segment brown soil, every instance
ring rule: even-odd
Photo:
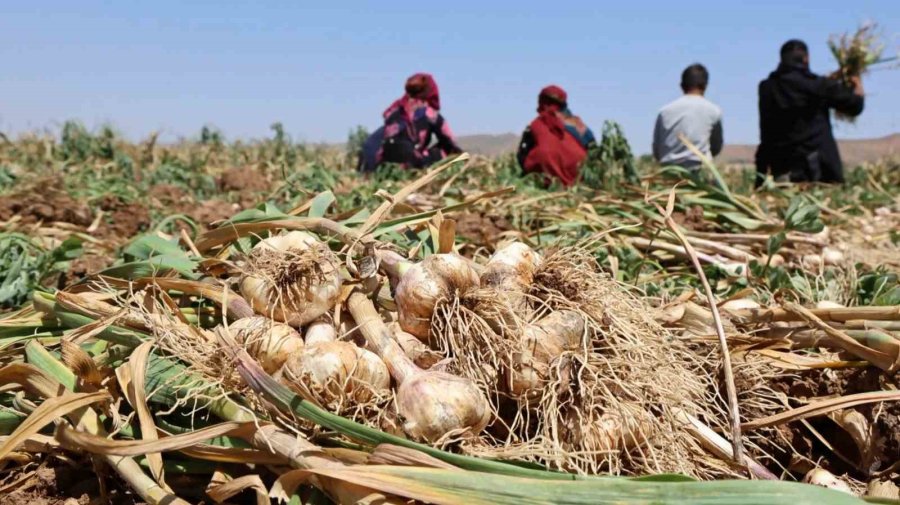
[[[175,207],[177,208],[183,205],[190,205],[192,202],[188,194],[178,186],[170,184],[156,184],[149,189],[150,198],[155,199],[154,206],[169,208]]]
[[[861,369],[813,371],[804,373],[799,380],[773,382],[773,388],[791,397],[800,399],[833,395],[841,396],[865,392],[896,389],[897,383],[874,366]],[[900,402],[884,402],[853,407],[868,419],[872,428],[872,442],[868,461],[863,465],[875,473],[895,463],[900,450]],[[826,466],[831,466],[833,472],[842,473],[849,472],[864,480],[868,477],[852,466],[843,462],[828,451],[799,423],[792,423],[789,430],[784,426],[780,431],[784,434],[790,433],[790,438],[795,449],[815,460],[815,455],[823,455]],[[853,461],[862,463],[862,457],[848,435],[831,420],[822,417],[810,419],[810,423],[839,451]]]
[[[0,199],[0,221],[6,221],[15,216],[20,216],[23,223],[28,224],[40,222],[48,223],[58,221],[70,223],[82,226],[89,226],[92,221],[92,214],[90,208],[83,202],[78,202],[66,193],[59,181],[50,179],[42,181]]]
[[[90,505],[102,503],[99,498],[100,493],[99,482],[90,462],[86,461],[74,466],[51,466],[45,462],[36,467],[33,463],[10,473],[6,479],[7,483],[18,482],[15,486],[4,495],[0,501],[4,505]],[[119,505],[142,505],[145,503],[128,491],[119,487],[120,481],[114,477],[105,479],[110,504]]]
[[[484,213],[460,213],[453,216],[456,220],[456,232],[457,236],[463,238],[477,246],[481,246],[493,248],[497,240],[497,236],[506,231],[512,229],[512,227],[505,217],[500,216],[488,215]]]
[[[86,254],[71,261],[69,269],[66,273],[64,282],[66,287],[73,284],[84,278],[95,274],[112,264],[114,258],[93,254]]]
[[[96,232],[98,236],[125,239],[130,238],[149,227],[151,221],[149,212],[146,206],[138,202],[125,202],[119,197],[107,195],[102,198],[96,203],[105,214],[103,222]]]
[[[217,184],[220,189],[227,192],[232,191],[243,193],[248,192],[260,192],[268,190],[270,186],[268,179],[256,168],[251,166],[228,169],[217,177]]]
[[[673,212],[672,217],[678,224],[688,229],[698,231],[705,231],[713,229],[712,223],[705,220],[703,213],[703,208],[696,204],[695,206],[689,207],[686,212]]]
[[[235,214],[241,207],[223,200],[214,198],[209,200],[197,202],[187,193],[179,187],[168,184],[159,184],[151,187],[150,192],[154,207],[166,210],[169,214],[179,213],[187,215],[203,228],[207,228],[214,222],[228,218]]]
[[[239,210],[239,206],[217,199],[202,201],[199,205],[195,205],[187,214],[199,225],[204,228],[208,228],[213,223],[217,221],[229,218]]]

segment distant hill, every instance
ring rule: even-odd
[[[837,140],[844,163],[849,166],[893,155],[900,156],[900,132],[888,136],[874,139],[850,140]],[[492,156],[515,151],[520,137],[516,134],[509,133],[493,135],[489,134],[467,135],[458,137],[458,141],[463,148],[472,153],[488,156]],[[717,160],[721,163],[738,164],[753,163],[756,145],[726,145]]]
[[[846,140],[837,140],[842,159],[845,165],[852,166],[868,161],[874,161],[887,156],[900,156],[900,132],[888,136],[874,139]],[[721,163],[742,164],[746,163],[753,164],[756,145],[726,145],[717,160]]]
[[[477,154],[487,156],[495,156],[516,150],[520,135],[509,133],[504,134],[484,134],[466,135],[457,137],[457,141],[463,149],[473,154]]]

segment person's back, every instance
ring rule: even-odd
[[[676,165],[688,168],[698,168],[702,163],[702,159],[681,140],[684,138],[696,147],[704,156],[711,157],[716,155],[721,151],[723,143],[722,120],[722,113],[720,108],[704,97],[708,81],[708,73],[702,65],[694,64],[683,71],[681,84],[684,95],[664,106],[659,112],[654,130],[653,151],[655,159],[663,165]]]
[[[567,95],[563,89],[557,86],[548,86],[541,90],[538,99],[538,117],[532,121],[523,133],[517,154],[518,162],[525,173],[543,173],[546,177],[546,183],[555,178],[565,186],[570,186],[578,180],[580,167],[587,155],[587,151],[596,141],[590,129],[575,115],[568,108]]]
[[[462,152],[453,137],[448,125],[440,113],[440,100],[437,85],[431,75],[420,73],[410,77],[406,84],[406,94],[391,105],[383,114],[384,120],[382,147],[377,163],[388,162],[397,163],[414,168],[422,168],[437,162],[448,154]],[[432,145],[432,140],[436,140],[436,145]]]
[[[760,142],[756,157],[759,184],[768,172],[778,179],[788,179],[794,182],[808,181],[817,182],[843,182],[843,169],[837,145],[834,139],[830,119],[831,108],[851,116],[860,115],[864,106],[861,82],[853,89],[847,87],[837,80],[816,75],[809,70],[808,50],[802,41],[791,40],[782,47],[782,60],[778,68],[759,84]]]

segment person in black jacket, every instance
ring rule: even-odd
[[[819,76],[809,71],[809,55],[807,45],[799,40],[790,40],[781,47],[781,64],[759,86],[760,142],[756,153],[757,187],[761,184],[769,172],[777,180],[839,183],[844,182],[842,164],[831,126],[829,111],[833,109],[849,116],[858,116],[864,108],[863,86],[859,77],[851,77],[852,87],[845,86],[835,75],[828,77]]]

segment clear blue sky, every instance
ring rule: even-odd
[[[656,110],[679,94],[679,71],[696,60],[711,69],[709,97],[724,108],[726,142],[751,143],[757,140],[756,83],[776,66],[778,46],[786,39],[797,36],[810,43],[813,70],[823,73],[835,68],[825,45],[828,34],[849,30],[865,19],[880,20],[889,34],[900,33],[900,1],[673,1],[565,2],[420,1],[416,2],[204,1],[103,2],[90,0],[4,2],[0,24],[0,130],[7,133],[57,127],[67,118],[77,118],[92,128],[108,122],[133,139],[161,129],[167,138],[196,135],[203,124],[217,125],[229,139],[268,136],[270,123],[281,120],[295,140],[342,141],[353,125],[377,126],[381,111],[402,92],[403,79],[415,71],[433,72],[441,87],[444,114],[457,134],[519,132],[533,116],[538,89],[554,82],[568,90],[572,109],[598,131],[604,119],[619,120],[637,152],[647,152]],[[839,126],[838,137],[875,137],[900,131],[900,70],[874,72],[865,82],[868,95],[865,113],[854,126]]]

